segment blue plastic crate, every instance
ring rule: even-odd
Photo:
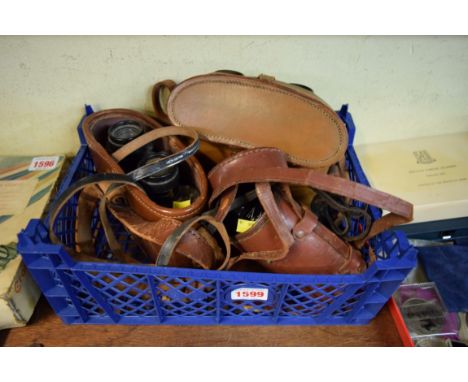
[[[47,221],[33,219],[19,235],[18,249],[26,265],[52,307],[66,324],[139,324],[212,325],[358,325],[368,323],[380,310],[416,263],[416,251],[409,244],[403,233],[386,231],[371,241],[378,259],[361,275],[292,275],[222,271],[211,271],[142,265],[138,266],[124,264],[75,262],[62,246],[50,244],[47,231]],[[59,194],[79,178],[94,172],[93,163],[79,126],[79,133],[82,145],[71,165],[59,189]],[[338,113],[348,127],[350,140],[347,156],[351,179],[368,184],[352,145],[355,130],[351,115],[345,105]],[[76,214],[76,196],[64,207],[57,220],[56,231],[63,242],[71,247],[74,239],[74,221]],[[121,241],[128,246],[132,244],[131,237],[122,230]],[[380,215],[380,210],[372,207],[371,214],[375,220]],[[98,247],[106,246],[102,235],[98,240]],[[240,299],[244,292],[254,300]],[[92,224],[97,224],[97,217]]]

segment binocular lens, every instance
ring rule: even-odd
[[[111,146],[117,147],[113,149],[115,149],[120,147],[131,141],[144,133],[144,129],[137,122],[129,121],[122,121],[110,127],[108,131],[108,140]]]

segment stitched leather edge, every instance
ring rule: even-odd
[[[288,155],[291,160],[299,164],[313,165],[314,164],[322,164],[330,161],[342,151],[346,149],[347,142],[345,142],[342,129],[344,124],[340,121],[338,116],[334,117],[336,113],[318,100],[307,99],[305,95],[295,93],[292,89],[274,88],[268,83],[258,83],[259,80],[246,77],[242,77],[244,81],[231,79],[230,80],[214,79],[199,78],[188,84],[181,83],[179,89],[175,88],[171,95],[167,105],[169,117],[173,123],[181,126],[182,124],[175,114],[175,104],[178,97],[182,92],[196,85],[211,83],[216,83],[234,85],[254,88],[262,90],[281,94],[287,96],[293,97],[313,107],[320,112],[336,127],[339,139],[339,143],[338,147],[332,155],[324,159],[318,160],[308,160],[299,158],[293,155]],[[259,146],[250,142],[209,134],[200,134],[201,137],[205,137],[209,140],[213,140],[221,143],[241,146],[247,148],[253,148]],[[247,81],[256,83],[245,83]]]

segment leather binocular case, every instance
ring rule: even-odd
[[[413,210],[411,204],[393,196],[345,179],[321,173],[314,170],[288,167],[286,154],[277,148],[259,148],[242,152],[220,163],[209,173],[208,177],[213,189],[210,202],[218,201],[217,219],[221,221],[225,219],[235,198],[240,184],[255,183],[255,190],[265,214],[247,231],[236,235],[235,243],[243,252],[229,261],[228,268],[234,268],[241,262],[256,262],[270,272],[308,274],[338,274],[361,273],[366,267],[359,250],[366,241],[386,229],[411,220]],[[353,244],[345,242],[319,222],[317,216],[304,206],[294,201],[288,185],[302,185],[367,203],[391,212],[372,224],[368,231],[368,235]]]
[[[179,126],[195,126],[203,143],[200,151],[218,163],[240,150],[258,147],[277,147],[286,153],[288,162],[293,164],[326,172],[332,165],[342,162],[348,145],[348,137],[345,125],[331,107],[309,89],[299,85],[283,83],[270,76],[247,77],[233,71],[221,71],[189,78],[177,85],[171,80],[162,81],[154,85],[152,94],[154,111],[158,120],[165,124]]]
[[[159,205],[153,201],[140,189],[133,187],[126,187],[126,196],[132,209],[140,216],[150,221],[156,221],[162,218],[172,218],[183,220],[190,218],[200,213],[205,206],[208,196],[208,185],[205,172],[199,162],[193,154],[198,150],[198,134],[192,129],[177,127],[163,127],[152,118],[136,111],[125,109],[110,109],[93,113],[84,119],[82,127],[85,138],[98,173],[125,174],[119,163],[136,151],[153,142],[161,142],[169,152],[175,156],[188,147],[177,138],[189,138],[197,144],[192,153],[183,164],[186,168],[185,175],[189,177],[198,191],[199,195],[190,205],[183,208],[171,208]],[[131,121],[140,125],[145,133],[111,154],[106,149],[107,132],[112,126],[122,121]],[[128,174],[136,180],[143,179],[145,174],[135,176]]]
[[[62,243],[54,231],[55,222],[62,207],[79,191],[76,220],[74,247],[67,250],[78,260],[87,261],[96,261],[96,237],[101,226],[104,231],[113,259],[125,263],[135,263],[140,262],[124,251],[119,239],[115,234],[107,212],[121,224],[137,243],[146,256],[145,262],[155,263],[161,247],[166,240],[183,221],[200,215],[208,199],[208,185],[206,175],[201,165],[194,156],[199,146],[198,134],[192,129],[184,127],[162,127],[149,117],[135,111],[123,109],[112,109],[94,113],[84,119],[83,131],[98,173],[82,179],[75,183],[58,198],[51,210],[49,229],[50,238],[53,243]],[[216,269],[224,266],[225,258],[229,255],[230,247],[223,251],[204,227],[195,228],[189,227],[181,238],[177,238],[177,251],[172,254],[165,265],[180,267],[194,267],[206,269]],[[138,181],[177,164],[185,166],[185,175],[190,177],[198,192],[198,197],[188,206],[181,208],[170,208],[159,205],[148,197]],[[119,162],[148,144],[159,140],[172,155],[133,170],[125,174]],[[143,127],[145,133],[119,148],[111,154],[104,148],[108,129],[122,121],[130,121]],[[223,226],[209,217],[200,218],[220,230],[223,237],[227,237]],[[92,220],[97,209],[99,214],[100,224],[92,226]],[[193,140],[189,145],[185,145],[177,137]]]

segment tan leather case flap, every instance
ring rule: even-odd
[[[167,108],[169,118],[177,126],[193,126],[203,138],[209,141],[248,148],[259,147],[278,147],[287,153],[291,163],[313,168],[327,167],[341,159],[346,151],[348,140],[346,128],[335,112],[318,97],[313,94],[274,80],[270,77],[255,78],[224,74],[210,74],[191,78],[176,86],[169,97]]]

